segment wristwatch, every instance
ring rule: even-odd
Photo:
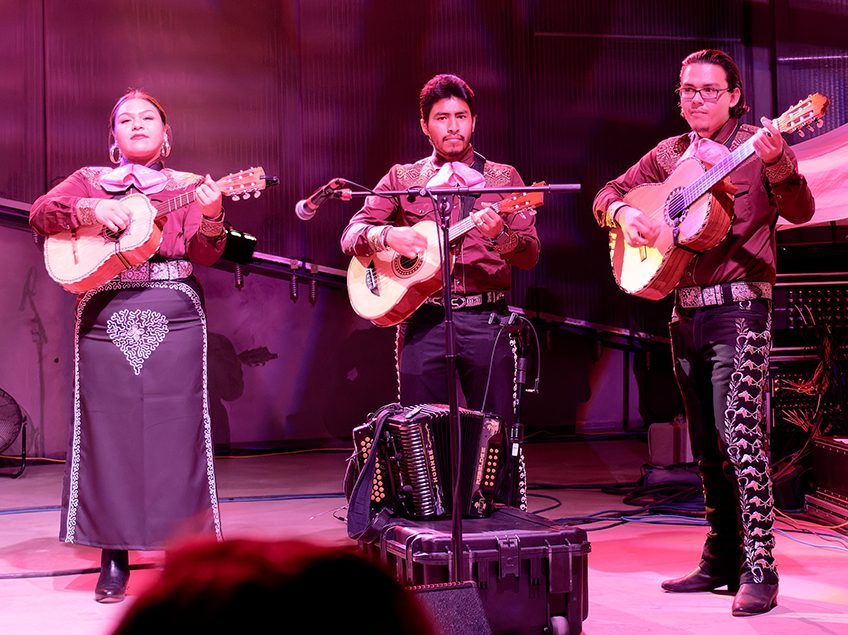
[[[507,253],[515,249],[519,241],[518,235],[512,231],[504,224],[503,230],[496,236],[490,239],[495,251],[501,254]]]

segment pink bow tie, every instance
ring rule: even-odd
[[[113,170],[101,176],[100,181],[101,187],[106,191],[114,194],[126,191],[129,187],[134,185],[138,190],[147,195],[157,193],[164,189],[168,179],[166,175],[158,171],[136,164],[128,163]]]
[[[698,137],[689,146],[679,160],[691,157],[697,158],[711,165],[715,165],[724,158],[730,154],[730,151],[722,144],[716,142],[709,139]]]
[[[474,169],[461,162],[450,162],[444,164],[439,171],[427,182],[427,187],[465,187],[472,188],[485,184],[485,177]]]

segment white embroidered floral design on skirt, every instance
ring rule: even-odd
[[[139,375],[144,363],[163,341],[168,332],[167,320],[166,316],[156,311],[140,310],[120,310],[113,314],[107,321],[107,332],[111,340],[124,354],[133,369],[135,375]]]

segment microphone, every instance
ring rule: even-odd
[[[323,187],[317,190],[309,197],[298,202],[295,207],[295,212],[298,218],[304,221],[310,220],[314,215],[319,206],[331,198],[340,198],[343,200],[351,200],[351,194],[349,189],[339,190],[345,183],[344,179],[335,178],[329,182]]]

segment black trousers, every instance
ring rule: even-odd
[[[774,506],[765,428],[764,392],[766,388],[771,341],[769,301],[757,300],[689,310],[677,309],[679,319],[671,322],[670,329],[676,377],[682,395],[688,423],[693,454],[703,478],[706,513],[710,528],[702,555],[701,568],[716,574],[740,574],[743,583],[777,583],[777,573],[774,561]]]
[[[492,305],[453,311],[456,358],[456,377],[449,379],[445,337],[444,311],[440,306],[425,305],[418,309],[411,318],[398,327],[397,358],[400,403],[405,406],[427,403],[448,404],[448,381],[458,381],[467,408],[499,416],[504,423],[504,456],[508,456],[508,432],[515,418],[515,352],[507,332],[501,329],[500,321],[490,324],[490,317],[493,313],[502,320],[509,314],[506,302],[500,301]],[[500,475],[495,500],[526,510],[526,474],[523,451],[517,457],[507,462]]]
[[[441,307],[425,304],[398,328],[397,353],[400,404],[405,406],[423,403],[448,403],[448,381],[458,381],[468,409],[499,415],[508,427],[514,421],[515,356],[509,337],[501,328],[499,323],[489,324],[490,317],[493,312],[502,317],[508,313],[504,301],[487,306],[453,311],[456,358],[456,378],[449,378],[445,338],[444,311]]]

